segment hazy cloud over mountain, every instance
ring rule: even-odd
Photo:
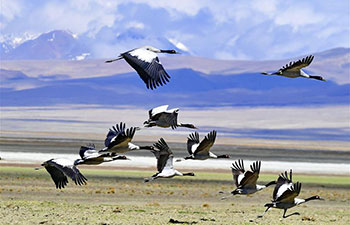
[[[192,55],[223,59],[266,59],[289,58],[336,47],[349,47],[349,1],[288,1],[277,0],[255,1],[205,1],[201,0],[165,1],[147,0],[112,1],[90,0],[60,1],[56,0],[50,1],[38,0],[32,1],[13,0],[2,1],[0,13],[1,42],[15,46],[42,33],[54,30],[68,30],[79,37],[83,43],[89,45],[92,55],[98,57],[111,57],[122,51],[148,43],[165,46],[172,44]]]

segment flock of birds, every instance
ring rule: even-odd
[[[126,153],[132,151],[139,151],[144,150],[152,152],[157,160],[157,173],[150,177],[143,180],[149,182],[159,178],[171,178],[175,176],[196,176],[193,172],[184,173],[180,172],[173,167],[174,155],[165,140],[161,138],[151,146],[141,146],[131,143],[136,131],[142,128],[136,127],[126,128],[126,124],[122,122],[112,127],[107,134],[105,140],[105,148],[98,150],[93,143],[81,147],[79,152],[80,158],[75,160],[71,160],[62,158],[51,159],[42,163],[42,164],[48,172],[58,189],[64,188],[68,184],[68,176],[78,185],[86,184],[87,179],[79,170],[77,166],[82,164],[91,165],[96,165],[117,160],[129,160],[126,156],[120,154]],[[257,161],[250,165],[250,170],[245,171],[243,160],[240,159],[232,164],[232,173],[236,189],[231,192],[229,196],[240,195],[248,195],[253,194],[270,186],[275,185],[272,202],[265,204],[266,209],[264,213],[258,217],[263,217],[266,212],[271,208],[284,209],[283,218],[300,214],[296,212],[286,216],[286,211],[290,208],[312,200],[323,200],[318,195],[303,199],[297,198],[301,190],[301,183],[292,181],[292,170],[288,175],[287,171],[279,175],[277,181],[272,181],[264,185],[257,185],[261,166],[261,161]],[[162,50],[149,46],[143,47],[134,49],[121,54],[118,58],[106,61],[108,63],[118,60],[123,59],[134,68],[146,85],[147,88],[152,90],[169,82],[170,77],[160,62],[156,53],[180,54],[174,50]],[[229,158],[229,155],[216,155],[210,151],[216,140],[217,133],[214,129],[206,135],[202,141],[200,141],[198,132],[191,133],[187,139],[187,150],[189,154],[187,157],[175,160],[178,162],[185,160],[205,160],[211,158]],[[149,110],[149,119],[143,123],[145,128],[157,126],[163,128],[172,128],[183,127],[193,129],[197,129],[196,125],[178,122],[178,108],[172,109],[168,109],[168,105],[163,105]],[[309,66],[315,57],[311,55],[299,60],[288,64],[273,73],[263,72],[264,75],[277,75],[292,78],[301,77],[314,79],[325,81],[321,76],[315,76],[307,74],[302,68]],[[228,197],[222,197],[223,200]]]
[[[110,63],[119,60],[124,59],[130,66],[134,68],[146,85],[147,89],[156,89],[157,87],[165,85],[169,81],[170,77],[165,70],[160,61],[156,53],[181,54],[174,50],[162,50],[155,48],[151,46],[144,46],[123,53],[119,55],[119,57],[115,59],[107,60],[106,63]],[[269,75],[277,75],[292,78],[302,77],[324,81],[326,81],[323,77],[319,76],[311,75],[307,74],[302,68],[309,66],[315,57],[311,55],[300,60],[291,62],[282,67],[276,72],[271,73],[267,72],[263,72],[260,74]]]

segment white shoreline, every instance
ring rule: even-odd
[[[313,174],[338,175],[350,175],[350,164],[332,163],[321,163],[299,162],[289,162],[267,161],[262,161],[261,172],[278,173],[291,169],[292,169],[294,173]],[[1,157],[0,164],[9,163],[13,163],[30,164],[41,163],[52,158],[68,158],[74,160],[80,157],[76,154],[43,153],[13,152],[2,152],[0,154]],[[221,169],[230,171],[231,163],[235,160],[219,159],[211,159],[204,161],[197,161],[191,160],[179,162],[174,162],[174,166],[178,169],[184,170],[207,169]],[[132,160],[122,160],[101,164],[100,167],[106,167],[110,166],[117,167],[143,168],[156,167],[156,161],[155,157],[147,156],[148,157],[132,156],[127,156]],[[254,161],[249,160],[245,160],[245,165],[246,167]]]

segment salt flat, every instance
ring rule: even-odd
[[[180,121],[194,123],[199,129],[201,136],[212,129],[218,130],[218,136],[213,151],[222,154],[228,153],[235,157],[230,160],[208,160],[204,163],[196,161],[177,163],[178,167],[184,169],[192,168],[226,170],[230,167],[232,161],[242,157],[249,163],[255,160],[263,160],[263,171],[274,172],[280,172],[282,168],[291,168],[295,171],[301,173],[332,174],[347,174],[349,170],[349,165],[345,163],[349,156],[350,148],[348,120],[349,121],[348,106],[326,106],[324,107],[257,107],[251,108],[247,107],[201,108],[181,108],[179,116]],[[109,127],[121,121],[126,122],[128,126],[142,126],[148,115],[147,109],[126,106],[106,108],[96,105],[63,105],[59,106],[35,107],[2,107],[1,112],[1,151],[2,163],[39,163],[54,157],[61,157],[76,158],[79,146],[91,142],[95,143],[97,147],[103,147],[103,142]],[[136,133],[134,141],[152,144],[162,136],[174,147],[175,157],[183,157],[186,152],[186,138],[192,130],[180,128],[176,130],[156,128],[143,129]],[[155,164],[154,156],[145,154],[139,155],[131,155],[133,160],[124,162],[115,162],[105,165],[110,166],[153,168]]]
[[[235,107],[213,108],[180,108],[179,121],[192,123],[199,127],[199,131],[203,133],[213,129],[219,130],[218,137],[225,137],[219,139],[217,143],[230,144],[226,137],[235,138],[245,138],[279,140],[291,140],[310,141],[314,140],[339,141],[344,147],[349,149],[349,126],[350,116],[348,106],[325,106],[315,107]],[[109,127],[122,121],[129,126],[141,126],[148,116],[148,109],[125,106],[107,108],[96,105],[64,105],[60,106],[32,107],[2,107],[0,116],[1,122],[1,136],[36,136],[41,137],[45,135],[61,138],[62,136],[74,138],[86,137],[90,138],[103,139]],[[170,138],[187,136],[192,130],[180,129],[176,130],[153,128],[151,129],[143,129],[137,133],[136,137],[147,139],[151,136],[169,136]]]
[[[280,173],[287,169],[292,169],[295,174],[300,173],[306,174],[345,175],[349,175],[350,165],[345,163],[321,163],[299,162],[273,161],[263,161],[262,164],[261,172],[274,173]],[[0,164],[5,164],[9,163],[14,164],[38,164],[38,166],[43,162],[52,158],[67,158],[73,160],[77,159],[80,155],[76,154],[45,153],[14,152],[5,152],[1,151],[1,157],[4,159],[0,161]],[[195,170],[195,169],[216,171],[219,170],[225,170],[230,174],[230,169],[233,159],[212,159],[204,161],[190,160],[179,162],[175,162],[175,167],[180,170]],[[125,160],[115,161],[99,165],[102,168],[110,167],[115,169],[122,168],[137,169],[152,168],[156,171],[155,167],[157,163],[155,157],[151,156],[134,156],[128,157],[132,160]],[[254,162],[250,160],[245,160],[246,166]]]

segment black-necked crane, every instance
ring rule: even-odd
[[[155,48],[151,46],[145,46],[133,49],[129,51],[120,54],[119,58],[105,61],[108,63],[121,59],[125,59],[130,66],[134,68],[144,82],[146,84],[147,88],[154,89],[161,85],[162,86],[168,82],[170,77],[165,70],[158,58],[157,53],[179,54],[179,52],[172,50],[162,50]]]
[[[213,145],[215,143],[217,132],[214,130],[210,132],[205,137],[200,143],[198,131],[189,135],[187,142],[187,147],[188,153],[191,154],[183,159],[187,160],[189,159],[196,160],[205,160],[209,158],[229,158],[229,155],[218,155],[218,156],[211,152],[210,149]],[[178,159],[177,162],[182,160]]]
[[[261,165],[261,161],[257,161],[253,163],[250,167],[251,171],[246,171],[244,168],[244,163],[242,159],[238,159],[240,160],[233,162],[231,167],[233,176],[233,179],[236,186],[236,189],[231,192],[232,195],[247,195],[252,194],[264,189],[269,186],[277,183],[275,182],[277,181],[272,181],[268,183],[265,185],[258,185],[257,182],[259,176]],[[225,200],[226,197],[221,198]]]
[[[300,60],[291,62],[288,64],[287,64],[281,68],[276,72],[272,73],[264,72],[262,72],[262,74],[267,75],[277,75],[292,78],[300,77],[309,78],[315,79],[323,81],[326,81],[323,77],[319,76],[310,75],[301,69],[310,65],[314,58],[314,56],[310,55]]]
[[[149,110],[149,118],[148,120],[144,122],[145,127],[151,127],[156,126],[164,128],[172,127],[170,128],[175,129],[178,127],[185,127],[187,128],[198,129],[192,124],[179,123],[177,119],[179,110],[178,108],[168,109],[168,105],[163,105]]]
[[[68,181],[67,177],[69,177],[73,180],[76,185],[79,185],[86,184],[87,179],[80,172],[76,166],[75,161],[70,160],[70,159],[61,158],[57,158],[55,159],[51,159],[42,163],[41,165],[45,167],[45,168],[51,176],[51,177],[55,184],[58,189],[64,188],[67,185]]]
[[[132,143],[131,142],[134,136],[135,132],[138,128],[136,127],[131,127],[126,129],[126,124],[122,122],[119,124],[115,124],[117,125],[112,127],[107,134],[105,141],[105,148],[99,151],[100,153],[103,152],[109,152],[118,154],[120,153],[124,153],[137,150],[152,150],[155,148],[152,146],[139,146]]]
[[[276,186],[275,187],[273,193],[273,199],[271,203],[264,204],[267,208],[263,214],[264,215],[258,216],[259,218],[263,217],[266,212],[271,208],[275,208],[282,209],[284,210],[283,217],[284,218],[286,218],[293,215],[301,215],[297,212],[295,212],[286,216],[287,215],[285,215],[288,209],[294,207],[294,206],[302,204],[311,200],[323,200],[320,196],[316,195],[305,199],[296,198],[299,194],[301,190],[301,183],[297,182],[298,183],[293,183],[292,180],[292,170],[290,170],[290,175],[288,178],[288,174],[286,170],[284,174],[279,175]]]
[[[190,172],[191,173],[182,173],[173,168],[173,154],[169,147],[163,138],[161,138],[158,142],[154,144],[155,150],[152,151],[157,159],[157,170],[159,171],[150,178],[145,178],[144,181],[147,182],[152,181],[159,178],[171,178],[175,176],[194,176],[194,173]]]
[[[85,164],[90,165],[97,165],[105,162],[109,162],[117,160],[128,160],[127,156],[121,155],[117,155],[113,153],[107,152],[104,153],[97,151],[94,144],[90,144],[85,146],[81,146],[79,153],[79,154],[81,158],[75,161],[75,165]]]

